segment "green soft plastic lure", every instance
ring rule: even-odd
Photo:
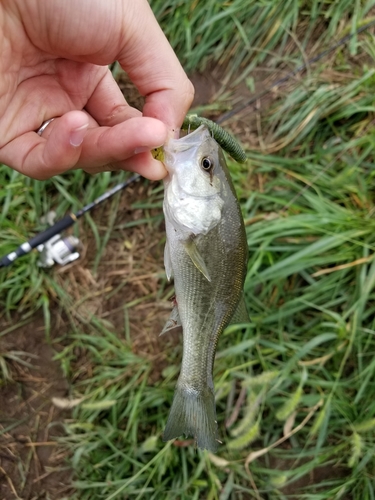
[[[201,125],[205,125],[211,134],[211,135],[221,147],[225,151],[235,160],[240,163],[244,163],[247,158],[246,154],[234,137],[216,123],[208,119],[194,114],[186,116],[181,128],[187,131],[198,129]],[[161,148],[155,148],[152,152],[154,158],[160,161],[164,161],[164,154],[162,146]]]
[[[208,119],[194,114],[186,116],[181,128],[184,130],[196,130],[202,125],[206,125],[212,136],[221,147],[225,151],[235,160],[240,163],[244,163],[247,158],[246,154],[234,137],[216,123]]]

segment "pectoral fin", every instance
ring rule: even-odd
[[[168,240],[165,245],[164,252],[164,263],[166,274],[168,280],[169,282],[172,276],[172,265]]]
[[[211,279],[208,270],[204,261],[203,258],[199,252],[197,247],[194,241],[189,239],[189,240],[184,243],[184,246],[186,251],[194,264],[197,268],[205,277],[211,283]]]
[[[236,324],[248,323],[251,321],[250,320],[245,301],[244,295],[243,292],[239,303],[229,323],[229,325]]]
[[[173,308],[171,313],[162,331],[161,330],[160,336],[167,332],[168,332],[178,327],[182,326],[178,310],[177,303]]]

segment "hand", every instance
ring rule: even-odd
[[[162,145],[171,132],[180,126],[193,98],[193,88],[156,21],[146,0],[3,0],[0,4],[1,31],[0,36],[0,161],[33,178],[44,179],[71,169],[80,168],[92,173],[105,170],[124,169],[135,171],[150,179],[161,179],[166,173],[162,164],[152,158],[149,150]],[[142,113],[128,105],[107,66],[117,59],[146,100]],[[43,122],[56,116],[40,137],[36,132]]]

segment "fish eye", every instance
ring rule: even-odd
[[[201,161],[201,165],[202,169],[208,172],[212,170],[214,166],[214,164],[211,158],[209,157],[203,157]]]

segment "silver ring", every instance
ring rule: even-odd
[[[55,118],[51,118],[43,123],[39,129],[38,128],[37,133],[40,137],[44,131],[47,127]]]

